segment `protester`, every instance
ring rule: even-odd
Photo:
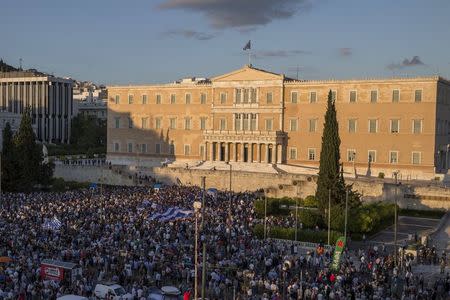
[[[0,216],[0,256],[12,257],[12,262],[0,265],[0,299],[52,299],[68,293],[91,297],[96,284],[103,281],[116,281],[137,299],[146,299],[150,288],[173,284],[182,291],[184,300],[194,297],[194,243],[195,225],[192,212],[194,201],[202,201],[202,191],[196,187],[169,186],[156,190],[146,187],[108,187],[101,190],[83,190],[60,193],[3,194]],[[253,235],[252,226],[261,223],[254,211],[254,201],[259,195],[255,193],[232,193],[215,192],[207,194],[203,213],[199,217],[199,285],[201,281],[202,246],[205,242],[207,265],[205,291],[208,299],[396,299],[436,299],[448,297],[450,281],[449,275],[434,282],[426,282],[409,268],[395,269],[392,254],[384,249],[369,247],[355,251],[344,251],[339,270],[330,270],[333,253],[324,247],[309,251],[301,251],[288,242],[272,240],[259,240]],[[78,263],[84,272],[72,281],[60,283],[40,277],[40,266],[43,258]],[[271,224],[290,224],[291,220],[271,219]]]

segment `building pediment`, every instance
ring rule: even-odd
[[[283,80],[284,75],[274,73],[252,67],[251,65],[246,65],[246,66],[238,70],[222,75],[215,77],[210,80],[213,82],[226,82],[247,81],[262,81]]]

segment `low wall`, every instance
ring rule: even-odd
[[[375,178],[368,178],[362,177],[357,179],[351,178],[346,178],[346,184],[353,184],[353,189],[362,194],[362,200],[366,202],[379,201],[387,201],[394,202],[396,198],[401,208],[420,209],[450,209],[450,189],[432,184],[418,184],[410,183],[397,185]],[[315,194],[317,176],[284,173],[280,174],[257,173],[237,171],[232,171],[231,184],[233,191],[239,192],[265,189],[270,197],[304,197]],[[229,190],[230,184],[230,172],[219,170],[195,170],[179,168],[161,168],[157,167],[147,169],[139,173],[152,176],[167,184],[176,184],[180,182],[185,185],[201,185],[201,177],[206,176],[206,188],[213,187],[222,190]],[[67,180],[95,182],[103,182],[114,185],[134,185],[132,177],[136,171],[121,167],[112,167],[76,166],[56,165],[54,177],[61,177]]]

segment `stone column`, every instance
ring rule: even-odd
[[[230,151],[229,152],[230,143],[226,142],[228,143],[225,143],[225,160],[226,162],[230,161],[229,153]]]
[[[272,159],[271,163],[273,164],[276,164],[277,158],[277,146],[276,144],[272,144],[272,154],[271,161]]]
[[[217,144],[217,156],[216,160],[219,161],[221,161],[222,153],[222,144],[223,143],[219,142]]]
[[[253,143],[249,143],[249,150],[248,152],[249,154],[248,159],[249,157],[249,162],[252,163],[253,163]]]
[[[257,163],[261,163],[261,144],[259,143],[256,144],[257,148],[257,155],[256,159]]]
[[[241,156],[240,161],[243,162],[244,162],[244,150],[245,144],[243,143],[241,143]]]
[[[270,163],[269,160],[269,144],[265,144],[265,151],[266,149],[265,153],[265,157],[264,162],[266,163]]]
[[[210,147],[209,151],[210,151],[209,161],[212,161],[210,162],[214,161],[214,142],[211,142],[209,143]]]
[[[282,159],[283,155],[282,146],[283,145],[279,144],[277,146],[277,163],[280,164],[282,163]]]

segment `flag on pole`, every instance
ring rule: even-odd
[[[339,269],[341,260],[342,253],[344,249],[346,242],[346,238],[344,237],[339,237],[337,241],[336,242],[336,246],[332,262],[331,267],[332,270],[336,271]]]
[[[244,51],[247,50],[251,49],[251,40],[249,40],[246,45],[245,45],[243,49]]]

